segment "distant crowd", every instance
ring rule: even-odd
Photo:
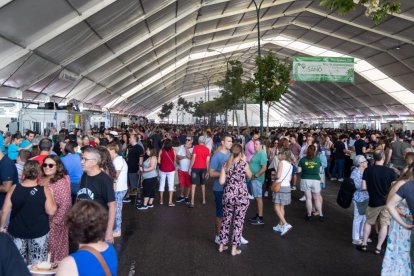
[[[241,254],[240,245],[250,243],[242,234],[247,208],[254,208],[257,214],[246,222],[259,226],[275,219],[264,217],[263,197],[271,196],[277,222],[273,227],[273,232],[283,236],[294,228],[288,221],[285,208],[292,203],[292,191],[299,189],[303,193],[304,219],[310,223],[316,219],[321,222],[328,220],[323,211],[323,191],[329,183],[337,182],[344,185],[351,181],[354,188],[352,199],[354,214],[351,242],[362,252],[370,251],[383,256],[382,275],[411,275],[411,244],[412,214],[414,207],[414,144],[412,131],[384,131],[325,129],[282,128],[267,130],[261,135],[256,128],[217,127],[149,124],[139,126],[135,124],[124,128],[57,130],[53,128],[43,136],[30,130],[13,133],[5,131],[0,135],[0,233],[0,247],[10,249],[12,262],[0,263],[0,271],[8,271],[3,275],[28,275],[27,265],[37,268],[49,263],[57,270],[57,275],[96,275],[117,274],[117,256],[113,245],[114,239],[122,236],[122,205],[134,202],[134,207],[140,211],[148,211],[160,205],[171,207],[181,204],[193,208],[206,204],[206,183],[213,183],[215,214],[215,240],[219,252],[224,252],[231,245],[230,255]],[[371,250],[368,245],[373,227],[378,234],[375,247]],[[196,194],[198,185],[202,196]],[[386,248],[382,245],[387,238]],[[164,201],[166,188],[168,192]]]

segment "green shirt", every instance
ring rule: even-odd
[[[266,152],[263,150],[259,152],[256,152],[250,161],[249,166],[252,173],[254,175],[260,171],[262,167],[263,166],[267,165],[267,159]],[[257,179],[263,183],[264,181],[265,173],[262,173]]]
[[[299,165],[302,169],[301,176],[302,179],[320,180],[320,176],[319,174],[320,170],[321,162],[318,156],[316,156],[311,160],[305,157],[304,157],[300,160]]]

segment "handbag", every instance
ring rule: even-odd
[[[94,248],[90,246],[83,246],[79,249],[82,250],[84,250],[89,252],[94,255],[99,262],[103,270],[104,270],[105,276],[111,276],[111,273],[108,266],[100,252]]]
[[[291,171],[292,167],[292,165],[291,165],[289,170],[287,174],[285,176],[281,181],[274,182],[271,187],[271,191],[275,193],[279,191],[281,189],[281,185],[283,181],[284,181]]]

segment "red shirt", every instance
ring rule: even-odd
[[[195,157],[195,159],[192,168],[201,169],[206,169],[207,167],[207,157],[211,156],[210,155],[210,151],[206,146],[202,145],[195,145],[193,149],[193,154],[197,155]]]
[[[170,172],[175,171],[175,167],[174,160],[175,154],[173,149],[172,149],[169,151],[161,150],[161,160],[160,167],[159,167],[162,172]]]
[[[50,154],[45,154],[47,155],[38,155],[28,160],[32,160],[39,161],[37,162],[41,165],[39,166],[42,166],[44,159]]]

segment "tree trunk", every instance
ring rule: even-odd
[[[232,124],[233,128],[235,124],[235,108],[233,108],[233,113]]]
[[[248,121],[247,106],[247,101],[244,101],[244,105],[245,117],[245,126],[248,127]]]
[[[268,104],[267,119],[267,129],[266,131],[268,134],[269,130],[269,117],[271,104],[269,102]]]
[[[177,112],[176,116],[177,118],[176,122],[178,125],[178,120],[179,114],[177,113],[179,113],[177,108]]]

